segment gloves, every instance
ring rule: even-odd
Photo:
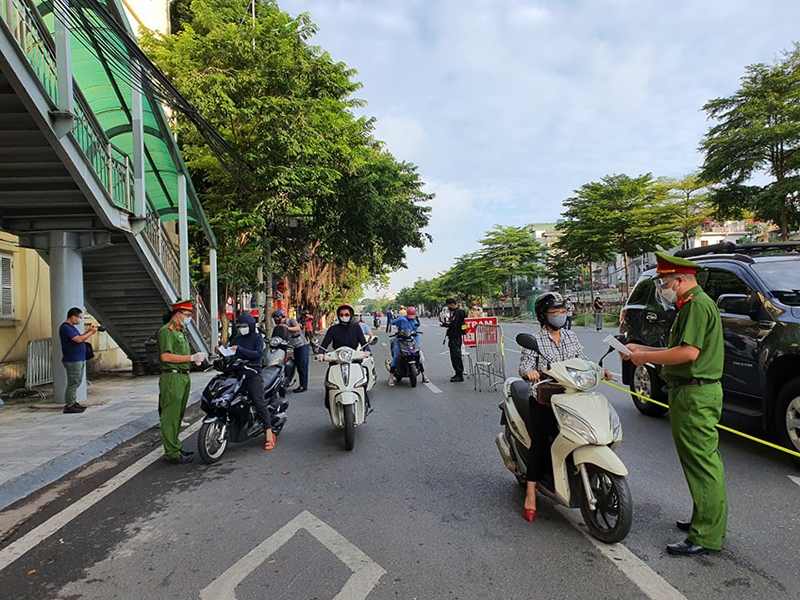
[[[206,353],[202,352],[198,352],[190,356],[192,362],[194,362],[198,364],[201,364],[207,357]]]

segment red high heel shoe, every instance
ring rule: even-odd
[[[529,522],[534,522],[536,518],[536,513],[537,515],[536,509],[529,509],[525,508],[524,511],[524,518]]]

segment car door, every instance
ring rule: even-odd
[[[764,332],[761,323],[749,314],[736,314],[728,312],[721,312],[725,352],[725,364],[722,382],[724,390],[735,394],[760,398],[761,390],[758,362],[758,348]],[[704,290],[716,303],[720,296],[734,294],[747,296],[748,300],[747,307],[758,307],[760,302],[757,294],[745,280],[746,274],[737,265],[725,266],[721,264],[707,270],[698,278]]]

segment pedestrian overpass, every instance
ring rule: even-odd
[[[118,0],[0,0],[0,228],[19,237],[21,246],[36,249],[49,264],[50,272],[53,335],[71,306],[83,306],[100,321],[135,365],[146,361],[145,342],[161,325],[168,303],[188,296],[198,302],[197,316],[189,332],[194,349],[208,352],[216,340],[216,241],[196,195],[164,113],[135,59],[124,65],[125,48],[116,32],[105,26],[96,11],[106,11],[133,36]],[[200,260],[211,264],[211,317],[189,279],[188,223],[195,224],[207,243],[209,255]],[[53,369],[56,393],[64,386],[62,368]],[[177,248],[168,228],[178,229]],[[60,353],[55,349],[54,366],[60,361]]]

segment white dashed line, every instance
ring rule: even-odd
[[[790,476],[788,476],[790,480],[791,480],[796,484],[799,486],[800,486],[800,477]]]

